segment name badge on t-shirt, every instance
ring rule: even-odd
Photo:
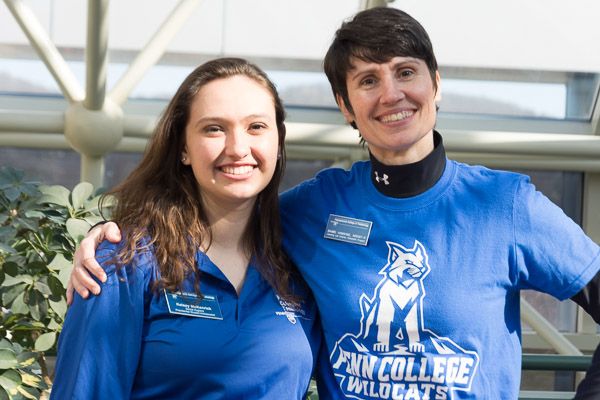
[[[331,214],[329,217],[324,236],[324,238],[341,241],[366,246],[369,238],[371,228],[373,223],[368,221],[347,217]]]
[[[216,296],[205,295],[201,301],[195,293],[175,292],[164,290],[170,314],[175,314],[187,316],[222,320],[223,318]]]

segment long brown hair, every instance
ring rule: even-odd
[[[196,270],[196,254],[201,243],[210,243],[212,239],[211,228],[201,199],[200,188],[190,166],[182,165],[181,157],[185,141],[185,130],[190,114],[191,104],[202,87],[212,81],[238,75],[248,77],[261,85],[271,94],[274,104],[280,152],[273,178],[259,195],[243,235],[243,247],[258,260],[257,268],[281,298],[294,302],[297,298],[290,290],[291,263],[281,248],[281,229],[278,198],[278,188],[285,170],[285,110],[274,85],[260,68],[244,59],[234,58],[222,58],[207,62],[194,70],[183,82],[166,108],[155,129],[142,160],[124,181],[106,194],[114,196],[118,201],[112,217],[128,239],[117,256],[121,265],[130,263],[137,252],[151,249],[162,274],[154,289],[180,290],[184,281],[194,276],[196,293],[200,294],[199,283],[200,277]]]

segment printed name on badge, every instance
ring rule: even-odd
[[[197,295],[192,293],[171,292],[171,291],[164,290],[170,314],[175,314],[196,317],[222,320],[223,318],[218,302],[215,296],[207,295],[200,301]]]
[[[369,238],[371,228],[373,223],[368,221],[347,217],[331,214],[329,217],[324,236],[324,238],[336,240],[366,246]]]

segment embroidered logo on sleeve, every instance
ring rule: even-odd
[[[464,350],[449,338],[440,337],[425,327],[422,307],[425,294],[423,281],[430,271],[426,250],[420,242],[416,241],[411,250],[396,243],[388,242],[388,262],[379,272],[383,277],[370,297],[363,293],[360,299],[361,316],[360,331],[356,334],[347,333],[336,343],[330,358],[337,381],[346,397],[352,399],[453,399],[456,390],[469,392],[479,364],[479,357],[475,352]]]

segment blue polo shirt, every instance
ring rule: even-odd
[[[136,256],[132,265],[117,270],[110,261],[118,245],[105,242],[98,248],[97,257],[107,274],[107,282],[102,284],[102,294],[85,300],[77,295],[68,312],[59,340],[55,379],[51,399],[274,399],[301,399],[307,390],[316,359],[321,335],[315,304],[307,291],[300,291],[305,300],[298,309],[280,299],[251,263],[239,297],[230,282],[205,254],[198,252],[197,262],[201,277],[200,289],[207,301],[181,301],[181,293],[153,292],[152,285],[159,275],[157,266],[147,253]],[[182,292],[194,294],[191,281],[186,281]],[[186,307],[204,308],[204,312],[187,312]]]

